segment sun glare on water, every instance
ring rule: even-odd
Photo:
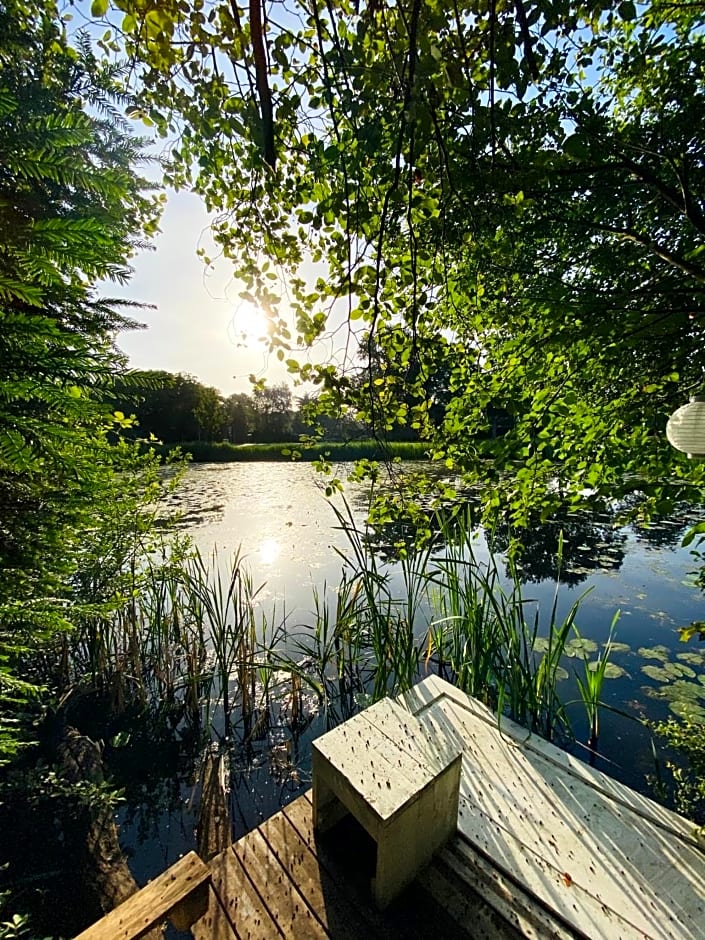
[[[269,538],[262,542],[259,549],[260,554],[260,558],[263,564],[272,564],[278,557],[280,553],[280,545],[275,539]]]
[[[243,300],[236,307],[228,327],[229,337],[236,346],[253,346],[266,338],[268,322],[266,316],[261,309],[251,302]]]

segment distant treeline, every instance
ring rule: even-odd
[[[324,441],[312,446],[305,446],[298,443],[279,443],[235,445],[227,442],[215,442],[193,441],[180,443],[180,448],[197,462],[262,461],[289,461],[293,459],[311,462],[322,458],[333,462],[352,461],[363,459],[378,460],[390,460],[396,458],[406,460],[425,459],[428,455],[428,444],[418,441],[398,441],[383,443],[368,439],[346,442]],[[162,444],[154,448],[165,455],[171,449],[169,445]]]
[[[136,438],[154,438],[166,445],[187,444],[195,459],[279,459],[275,457],[245,458],[232,456],[234,451],[225,447],[222,451],[227,457],[214,456],[221,451],[216,448],[209,457],[196,457],[196,453],[206,453],[202,445],[223,442],[230,445],[249,444],[283,444],[298,440],[301,435],[322,433],[324,442],[344,442],[372,437],[371,429],[349,417],[332,418],[327,416],[312,418],[309,413],[314,397],[306,394],[295,398],[290,388],[284,384],[261,388],[256,386],[251,394],[237,393],[225,397],[215,388],[204,385],[192,376],[153,370],[131,372],[116,390],[115,408],[137,421],[127,433]],[[270,453],[278,454],[281,448],[274,448]],[[397,430],[394,438],[405,436]],[[408,432],[405,437],[413,437],[413,432]]]

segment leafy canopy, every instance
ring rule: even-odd
[[[174,140],[169,179],[200,192],[215,215],[215,238],[252,296],[274,320],[271,343],[296,377],[321,385],[320,407],[353,412],[384,432],[403,424],[429,440],[434,456],[494,484],[488,508],[509,507],[515,520],[525,522],[532,507],[547,513],[558,498],[581,502],[586,492],[616,495],[638,484],[665,511],[674,497],[699,494],[704,470],[669,451],[663,432],[667,414],[703,383],[699,352],[702,341],[705,219],[703,212],[703,9],[697,4],[471,0],[403,0],[399,3],[297,0],[240,6],[227,0],[114,1],[109,14],[115,26],[103,39],[105,51],[126,47],[134,62],[143,115]],[[289,349],[337,327],[341,312],[349,325],[367,331],[367,371],[353,380],[354,360],[344,370],[300,361]],[[512,417],[507,434],[491,437],[489,416],[498,409]],[[280,317],[285,298],[294,314],[291,327]],[[101,0],[92,5],[96,17],[109,11]]]
[[[125,365],[111,343],[113,330],[129,322],[110,301],[95,296],[94,285],[100,279],[125,280],[130,256],[156,227],[157,205],[134,170],[142,145],[128,134],[113,104],[121,99],[115,70],[98,64],[85,41],[73,48],[67,43],[56,5],[9,1],[0,10],[0,384],[0,761],[17,746],[23,709],[29,696],[56,674],[56,663],[41,669],[37,658],[57,634],[76,625],[82,604],[100,604],[116,586],[108,584],[124,544],[113,536],[120,517],[137,531],[140,499],[153,484],[127,446],[114,443],[122,419],[112,414],[110,397],[114,379]],[[101,568],[105,591],[90,581],[90,558]]]

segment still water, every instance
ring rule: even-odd
[[[605,684],[602,699],[614,710],[602,709],[599,766],[634,787],[649,793],[645,778],[652,768],[649,733],[633,718],[666,718],[674,701],[654,696],[664,684],[643,670],[660,671],[667,663],[684,696],[698,707],[705,706],[705,665],[699,648],[681,644],[677,628],[705,618],[705,597],[692,581],[696,564],[688,549],[680,548],[681,535],[700,517],[687,510],[662,524],[648,528],[616,526],[610,512],[591,518],[574,514],[530,530],[522,563],[525,597],[547,618],[556,588],[555,552],[560,531],[564,537],[564,557],[559,590],[559,616],[565,614],[578,596],[585,593],[576,622],[582,636],[601,644],[606,641],[614,614],[620,611],[615,637],[620,645],[611,657],[622,673]],[[172,504],[182,512],[181,524],[205,557],[217,552],[216,563],[226,572],[233,552],[241,550],[256,586],[263,585],[257,600],[269,623],[286,622],[288,632],[295,632],[313,621],[314,590],[332,597],[350,550],[319,476],[309,464],[245,463],[192,465]],[[271,728],[266,747],[249,758],[239,774],[236,761],[233,777],[236,838],[305,786],[308,742],[324,729],[314,725],[296,742],[281,728]],[[193,846],[194,808],[189,799],[187,774],[178,779],[161,781],[165,799],[133,804],[123,815],[123,836],[134,854],[135,877],[150,877]],[[344,488],[355,522],[363,526],[370,493],[367,486],[351,483]],[[576,737],[575,754],[586,757],[581,744],[587,737],[582,704],[568,707]],[[583,663],[567,660],[564,702],[577,698],[572,670]],[[501,570],[508,535],[498,530],[492,542]],[[486,537],[478,532],[476,556],[483,560],[489,556]],[[349,467],[339,464],[336,475],[345,480]],[[385,558],[385,533],[376,533]],[[395,562],[389,561],[392,578],[398,576]],[[291,772],[301,756],[301,769]]]
[[[290,625],[311,623],[314,589],[334,591],[350,550],[319,476],[309,464],[202,464],[191,467],[175,501],[183,513],[182,524],[205,557],[216,551],[219,565],[226,569],[233,552],[240,546],[256,586],[262,586],[259,596],[260,607],[275,607]],[[672,650],[679,649],[678,627],[705,618],[705,598],[692,579],[696,564],[689,550],[680,547],[681,536],[700,516],[686,510],[676,518],[652,527],[616,527],[610,515],[590,518],[574,514],[531,529],[521,567],[526,596],[548,610],[553,599],[556,572],[555,555],[559,532],[564,534],[564,560],[560,576],[559,611],[567,611],[577,596],[587,591],[577,623],[583,635],[604,642],[614,613],[620,611],[616,640],[634,649],[663,645]],[[344,491],[356,522],[363,528],[369,497],[368,487],[348,482]],[[479,533],[476,555],[483,560],[489,556],[486,539]],[[507,546],[499,531],[493,540],[496,552]],[[338,465],[337,474],[344,480],[350,467]],[[332,501],[341,507],[339,496]]]

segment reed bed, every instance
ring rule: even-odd
[[[503,576],[492,553],[482,553],[468,513],[446,511],[434,520],[438,538],[402,555],[395,573],[375,553],[369,531],[357,527],[351,509],[345,502],[336,512],[338,525],[347,535],[342,578],[331,600],[327,589],[314,594],[312,621],[293,628],[274,611],[264,612],[260,594],[237,551],[228,562],[183,549],[151,557],[143,566],[133,566],[111,613],[86,611],[76,631],[63,637],[61,657],[64,688],[87,686],[100,690],[111,711],[120,712],[128,701],[148,710],[169,713],[173,727],[184,729],[204,743],[227,749],[259,739],[270,731],[275,716],[285,717],[290,729],[310,721],[312,708],[304,705],[304,692],[335,723],[371,701],[405,691],[426,672],[435,671],[487,705],[551,740],[572,734],[559,689],[567,643],[577,634],[576,619],[582,598],[578,598],[563,617],[558,616],[558,585],[548,611],[524,594],[517,570],[510,560]],[[591,730],[590,747],[596,748],[601,693],[610,651],[609,643],[596,663],[587,663],[577,683]],[[556,550],[560,569],[561,540]]]

